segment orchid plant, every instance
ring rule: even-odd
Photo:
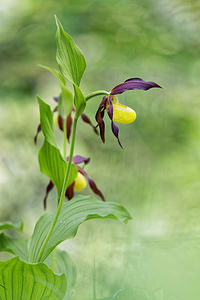
[[[56,58],[59,70],[50,67],[42,66],[54,74],[60,86],[60,96],[54,98],[56,105],[53,111],[48,104],[37,96],[40,113],[40,120],[34,140],[37,144],[38,135],[41,131],[44,140],[38,156],[40,171],[50,179],[44,197],[44,206],[46,210],[48,193],[55,187],[57,191],[57,210],[53,213],[45,213],[38,219],[33,232],[29,239],[21,234],[19,239],[12,239],[8,232],[0,233],[0,251],[10,252],[14,257],[7,261],[0,262],[0,299],[26,300],[33,299],[70,299],[72,295],[76,277],[76,268],[67,252],[60,250],[57,246],[65,240],[75,237],[80,224],[91,219],[111,219],[126,223],[131,219],[129,212],[119,204],[106,201],[102,193],[92,178],[88,176],[85,169],[90,159],[74,153],[75,145],[77,124],[80,119],[90,125],[95,134],[100,135],[101,140],[105,143],[105,126],[103,118],[106,111],[111,121],[111,129],[121,147],[123,147],[119,139],[119,129],[115,123],[127,124],[135,121],[136,115],[134,110],[124,105],[120,104],[116,95],[120,94],[128,90],[138,89],[145,90],[161,87],[154,82],[145,81],[139,78],[131,78],[116,86],[109,92],[103,90],[95,91],[85,97],[79,85],[86,67],[85,58],[70,36],[65,31],[56,16],[57,34],[56,32],[57,51]],[[85,108],[89,100],[100,95],[104,97],[97,108],[96,117],[97,124],[93,124],[84,113]],[[0,224],[0,230],[13,229],[23,232],[23,222],[14,223],[8,222]],[[63,133],[63,152],[57,145],[54,129],[56,125]],[[89,195],[81,195],[80,191],[86,187],[87,181],[93,193]],[[73,88],[73,94],[69,88],[70,84]],[[67,144],[69,144],[69,153],[67,153]],[[114,299],[116,293],[110,299]]]

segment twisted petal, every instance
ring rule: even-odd
[[[38,135],[41,131],[41,124],[39,124],[37,128],[37,131],[35,136],[34,137],[34,143],[37,144],[37,141]]]
[[[123,83],[116,86],[112,89],[110,94],[113,95],[120,94],[128,90],[140,89],[141,90],[147,90],[153,88],[161,88],[161,86],[160,86],[154,82],[149,82],[145,81],[140,78],[130,78]]]
[[[85,114],[81,114],[81,117],[83,121],[91,126],[96,134],[98,135],[99,134],[96,127],[94,126],[90,120]]]
[[[73,182],[67,189],[65,193],[65,196],[70,200],[73,198],[74,194],[74,186],[75,182]]]
[[[45,196],[43,200],[44,209],[46,209],[47,203],[47,199],[49,192],[53,189],[54,185],[52,181],[49,181],[49,182],[46,188],[46,192]]]
[[[113,105],[111,100],[111,96],[109,96],[108,99],[108,107],[107,109],[108,115],[111,120],[111,128],[113,133],[117,139],[119,144],[122,149],[123,147],[120,141],[119,136],[119,129],[115,124],[113,121]]]
[[[100,104],[95,117],[97,122],[100,129],[100,135],[103,142],[104,144],[105,142],[105,124],[103,120],[104,114],[106,107],[107,98],[108,97],[104,96]]]
[[[123,149],[123,146],[120,141],[119,136],[119,129],[112,120],[111,123],[111,125],[112,131],[115,136],[116,137],[121,148]]]
[[[67,116],[66,123],[67,133],[67,137],[68,143],[70,141],[71,131],[72,124],[73,122],[72,118],[71,113]]]
[[[90,187],[95,194],[99,196],[102,200],[103,201],[105,201],[105,199],[103,195],[99,189],[97,187],[95,183],[92,179],[93,178],[90,178],[84,170],[78,166],[77,167],[78,171],[84,176],[88,179],[88,180]]]
[[[75,156],[74,155],[72,160],[74,164],[78,164],[82,163],[86,164],[89,163],[90,159],[91,158],[86,158],[82,156],[78,155]],[[67,162],[68,160],[70,158],[67,158]]]

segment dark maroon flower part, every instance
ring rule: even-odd
[[[133,90],[137,89],[142,90],[148,90],[152,88],[160,88],[162,87],[154,82],[147,82],[140,78],[131,78],[129,79],[128,79],[123,83],[116,86],[112,89],[110,93],[111,95],[115,95],[120,94],[128,90]]]
[[[88,181],[90,187],[92,191],[102,199],[102,201],[105,201],[105,199],[103,195],[99,189],[98,189],[96,184],[95,183],[92,178],[91,179],[83,169],[85,165],[89,163],[90,159],[91,158],[86,158],[82,156],[78,155],[76,156],[74,156],[72,162],[76,165],[77,171],[85,177]],[[53,189],[54,185],[50,180],[46,188],[46,191],[44,199],[43,198],[44,209],[46,209],[47,203],[47,199],[49,192]],[[66,190],[65,195],[68,199],[69,200],[71,200],[74,196],[74,190],[75,180]],[[83,163],[83,167],[82,168],[78,165]],[[67,160],[68,162],[68,157]]]
[[[135,111],[128,107],[120,104],[116,96],[114,95],[121,94],[128,90],[133,90],[137,89],[146,91],[152,88],[161,88],[161,86],[156,83],[151,81],[147,82],[140,78],[131,78],[122,83],[118,85],[113,88],[108,96],[104,96],[97,110],[96,115],[97,127],[99,127],[100,132],[100,136],[104,144],[105,142],[105,124],[103,119],[106,110],[111,122],[111,128],[114,135],[116,137],[121,148],[123,147],[119,139],[119,130],[118,126],[113,121],[121,123],[128,124],[134,121],[136,117]]]

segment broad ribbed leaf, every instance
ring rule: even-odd
[[[3,300],[48,300],[62,300],[66,292],[67,282],[64,274],[60,276],[55,274],[44,264],[30,264],[20,261],[17,257],[7,261],[0,262],[0,299]]]
[[[86,101],[85,98],[82,93],[78,86],[75,86],[74,84],[74,102],[76,110],[77,117],[78,115],[79,117],[84,110],[86,105]]]
[[[79,225],[85,221],[90,219],[94,219],[98,218],[103,219],[113,219],[121,221],[125,223],[131,218],[129,214],[125,208],[115,203],[109,202],[103,202],[98,200],[93,196],[84,196],[80,195],[65,203],[64,203],[60,214],[55,227],[45,248],[39,261],[44,261],[51,251],[59,244],[63,241],[67,239],[72,238],[76,235]],[[46,237],[52,225],[53,221],[55,217],[55,214],[45,214],[37,221],[30,243],[28,258],[30,262],[38,262],[38,258],[40,257],[40,252],[43,245]]]
[[[37,97],[39,105],[40,113],[40,120],[42,131],[44,135],[45,139],[48,143],[53,145],[56,146],[56,143],[54,135],[53,118],[53,113],[51,110],[50,106],[43,101],[40,97]]]
[[[59,250],[61,249],[56,249],[56,255],[54,259],[55,259],[54,272],[57,274],[62,274],[64,273],[67,279],[67,289],[66,294],[63,300],[69,300],[71,295],[73,291],[73,289],[72,289],[75,283],[76,279],[76,269],[75,265],[72,260],[69,254],[65,251]],[[52,265],[52,262],[53,258],[52,258],[54,254],[50,254],[45,261],[45,265],[46,263],[51,269]]]
[[[67,162],[63,158],[61,154],[59,149],[56,147],[56,143],[54,135],[53,126],[53,113],[51,110],[50,106],[43,101],[38,97],[38,100],[40,108],[40,120],[42,128],[42,131],[45,137],[45,140],[43,145],[39,152],[38,158],[41,172],[47,175],[50,179],[55,185],[57,189],[59,196],[62,189],[65,174],[67,166]],[[69,186],[73,182],[77,175],[77,170],[74,164],[72,164],[70,175]]]
[[[86,66],[85,58],[84,57],[80,50],[72,39],[64,30],[60,22],[56,16],[57,34],[56,32],[57,52],[56,59],[61,72],[65,77],[65,78],[78,86],[80,85],[80,82]]]
[[[12,239],[4,234],[2,234],[4,233],[0,234],[0,252],[9,252],[15,255],[20,257],[21,259],[26,260],[27,260],[27,240],[22,240]]]
[[[64,85],[65,87],[66,82],[65,78],[59,71],[54,68],[43,65],[38,65],[41,67],[51,72],[57,79],[60,85]]]
[[[22,231],[23,231],[24,223],[23,221],[13,222],[8,222],[10,221],[2,223],[0,223],[0,230],[9,229],[16,229]]]

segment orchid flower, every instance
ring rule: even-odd
[[[111,121],[111,128],[113,133],[117,139],[120,147],[124,148],[123,147],[119,139],[119,129],[114,122],[125,124],[128,124],[134,122],[136,118],[136,112],[129,107],[119,103],[118,99],[115,95],[121,94],[128,90],[133,90],[137,89],[142,90],[148,90],[152,88],[160,88],[162,87],[154,82],[147,82],[139,78],[131,78],[122,83],[116,86],[112,89],[108,95],[104,96],[98,108],[96,115],[97,126],[100,130],[100,135],[104,144],[105,140],[105,124],[103,119],[105,111],[106,111]]]
[[[74,195],[74,191],[80,191],[84,189],[87,185],[87,180],[88,182],[90,187],[93,192],[100,197],[102,201],[106,201],[103,195],[96,185],[92,178],[90,178],[87,174],[84,169],[79,166],[82,162],[83,166],[83,167],[90,162],[90,158],[86,158],[78,155],[74,156],[72,161],[75,165],[78,171],[77,176],[72,184],[66,189],[65,196],[70,200],[72,199]],[[54,185],[52,181],[49,181],[49,182],[46,188],[46,192],[45,196],[43,200],[44,205],[44,209],[46,209],[46,205],[47,199],[49,192],[53,189]],[[68,157],[67,160],[68,162]]]

